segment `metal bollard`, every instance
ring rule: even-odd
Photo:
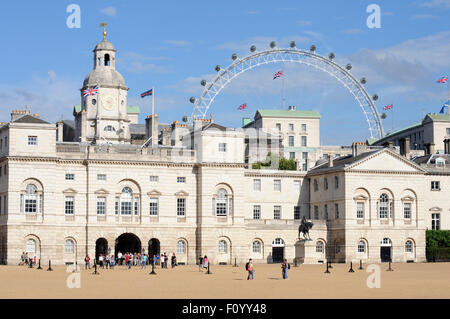
[[[393,271],[393,269],[391,267],[391,261],[389,261],[389,269],[388,267],[387,271]]]
[[[97,271],[97,262],[95,258],[94,263],[94,273],[91,274],[97,275],[101,274]]]
[[[210,272],[210,263],[208,260],[208,267],[206,275],[207,274],[212,274],[212,272]]]
[[[329,263],[329,268],[332,269],[333,268],[332,265],[331,261],[327,262]]]
[[[294,259],[294,267],[298,267],[297,263],[297,259],[295,257]]]
[[[51,267],[51,260],[49,260],[49,266],[47,270],[48,271],[53,271],[53,269]]]
[[[329,274],[330,273],[329,269],[329,265],[327,260],[326,265],[326,270],[327,271],[323,272]]]
[[[235,260],[234,267],[238,267],[236,257]]]
[[[350,268],[348,272],[353,273],[354,271],[352,265],[352,261],[350,264]]]
[[[41,264],[41,260],[39,259],[38,267],[37,270],[42,270]]]
[[[33,268],[33,260],[31,259],[30,261],[29,268]]]
[[[359,270],[363,270],[362,264],[362,260],[360,260],[360,263]]]
[[[148,274],[152,275],[156,275],[156,272],[154,270],[154,263],[152,260],[152,271]]]

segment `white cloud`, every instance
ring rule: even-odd
[[[191,43],[187,41],[183,40],[165,40],[164,42],[168,44],[174,45],[177,46],[187,46],[191,45]]]
[[[441,7],[450,8],[450,0],[431,0],[433,1],[429,1],[421,3],[420,2],[420,6],[433,8],[437,7]]]
[[[117,14],[117,9],[114,7],[111,6],[104,8],[100,10],[102,13],[106,15],[111,17],[115,17]]]
[[[365,32],[361,29],[357,28],[352,28],[354,29],[348,29],[342,30],[342,33],[349,34],[359,34]]]
[[[430,14],[416,14],[411,17],[412,20],[417,20],[434,19],[439,19],[439,16],[434,15]]]

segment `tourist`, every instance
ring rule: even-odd
[[[168,266],[168,260],[169,258],[167,254],[166,253],[165,251],[164,256],[164,266],[167,270]]]
[[[86,255],[85,260],[84,258],[85,264],[85,269],[90,269],[90,259],[89,255]]]
[[[25,253],[25,258],[24,256],[25,261],[25,265],[28,265],[29,262],[28,253],[29,252]]]
[[[117,257],[118,257],[118,264],[121,265],[123,264],[122,258],[122,254],[119,250]]]
[[[250,276],[252,281],[254,278],[254,267],[252,261],[252,259],[249,259],[248,263],[246,264],[246,268],[248,272],[248,276],[247,280],[250,280]]]
[[[110,269],[113,269],[115,264],[115,259],[113,254],[111,254],[110,259]]]
[[[130,263],[130,255],[129,253],[125,253],[125,265],[128,266],[128,270],[129,269],[131,268]]]
[[[104,269],[102,268],[104,268],[103,265],[104,265],[103,262],[104,258],[103,254],[100,254],[99,257],[99,262],[100,268]]]
[[[19,265],[24,265],[25,263],[25,254],[26,253],[22,252],[21,257],[21,263],[20,261]]]
[[[147,256],[148,255],[144,254],[142,255],[141,268],[142,269],[146,269],[147,263]]]
[[[173,269],[176,265],[176,257],[174,252],[171,258],[171,268]]]
[[[201,256],[199,256],[199,271],[201,271],[203,267],[203,257]]]
[[[110,256],[108,255],[105,256],[106,269],[110,268]]]
[[[203,267],[206,269],[208,269],[209,263],[208,257],[205,255],[203,259]]]
[[[290,268],[290,264],[288,263],[286,259],[285,258],[281,266],[282,270],[282,275],[283,279],[288,279],[288,271]]]

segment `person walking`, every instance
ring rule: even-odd
[[[203,259],[203,268],[208,269],[208,267],[209,261],[207,256],[205,255]]]
[[[126,253],[125,256],[125,265],[129,267],[127,268],[130,269],[130,267],[129,263],[130,257],[128,253]]]
[[[176,257],[174,252],[171,258],[171,268],[173,269],[176,265]]]
[[[246,268],[248,272],[248,276],[247,280],[250,280],[250,276],[252,281],[254,278],[254,267],[252,261],[252,259],[249,259],[248,263],[246,264]]]
[[[146,269],[147,263],[147,255],[145,254],[142,255],[141,269]]]
[[[119,250],[118,255],[118,264],[121,265],[123,264],[122,258],[122,254]]]
[[[106,269],[109,269],[110,267],[110,256],[107,254],[105,257]]]
[[[166,253],[165,251],[164,256],[164,265],[167,270],[168,266],[168,260],[169,258],[167,254]]]
[[[199,256],[199,271],[202,271],[203,265],[203,257],[201,256]]]
[[[282,275],[283,279],[288,279],[288,271],[290,268],[290,264],[288,263],[286,259],[285,258],[281,266],[282,270]]]
[[[86,255],[85,260],[84,258],[85,264],[85,269],[90,269],[90,259],[89,255]]]
[[[115,261],[115,256],[112,254],[111,253],[110,260],[110,269],[114,269]]]

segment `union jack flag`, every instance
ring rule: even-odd
[[[84,97],[96,95],[98,94],[98,88],[99,90],[98,86],[88,89],[85,89],[83,92]]]
[[[393,104],[391,104],[386,106],[382,109],[384,110],[387,110],[393,108]]]
[[[448,79],[448,76],[445,76],[443,77],[438,80],[437,79],[437,83],[447,83]]]
[[[246,103],[241,105],[238,107],[238,110],[242,110],[246,108],[247,108],[247,104]]]
[[[278,72],[274,75],[273,80],[274,80],[282,75],[283,75],[283,71],[280,71]]]

